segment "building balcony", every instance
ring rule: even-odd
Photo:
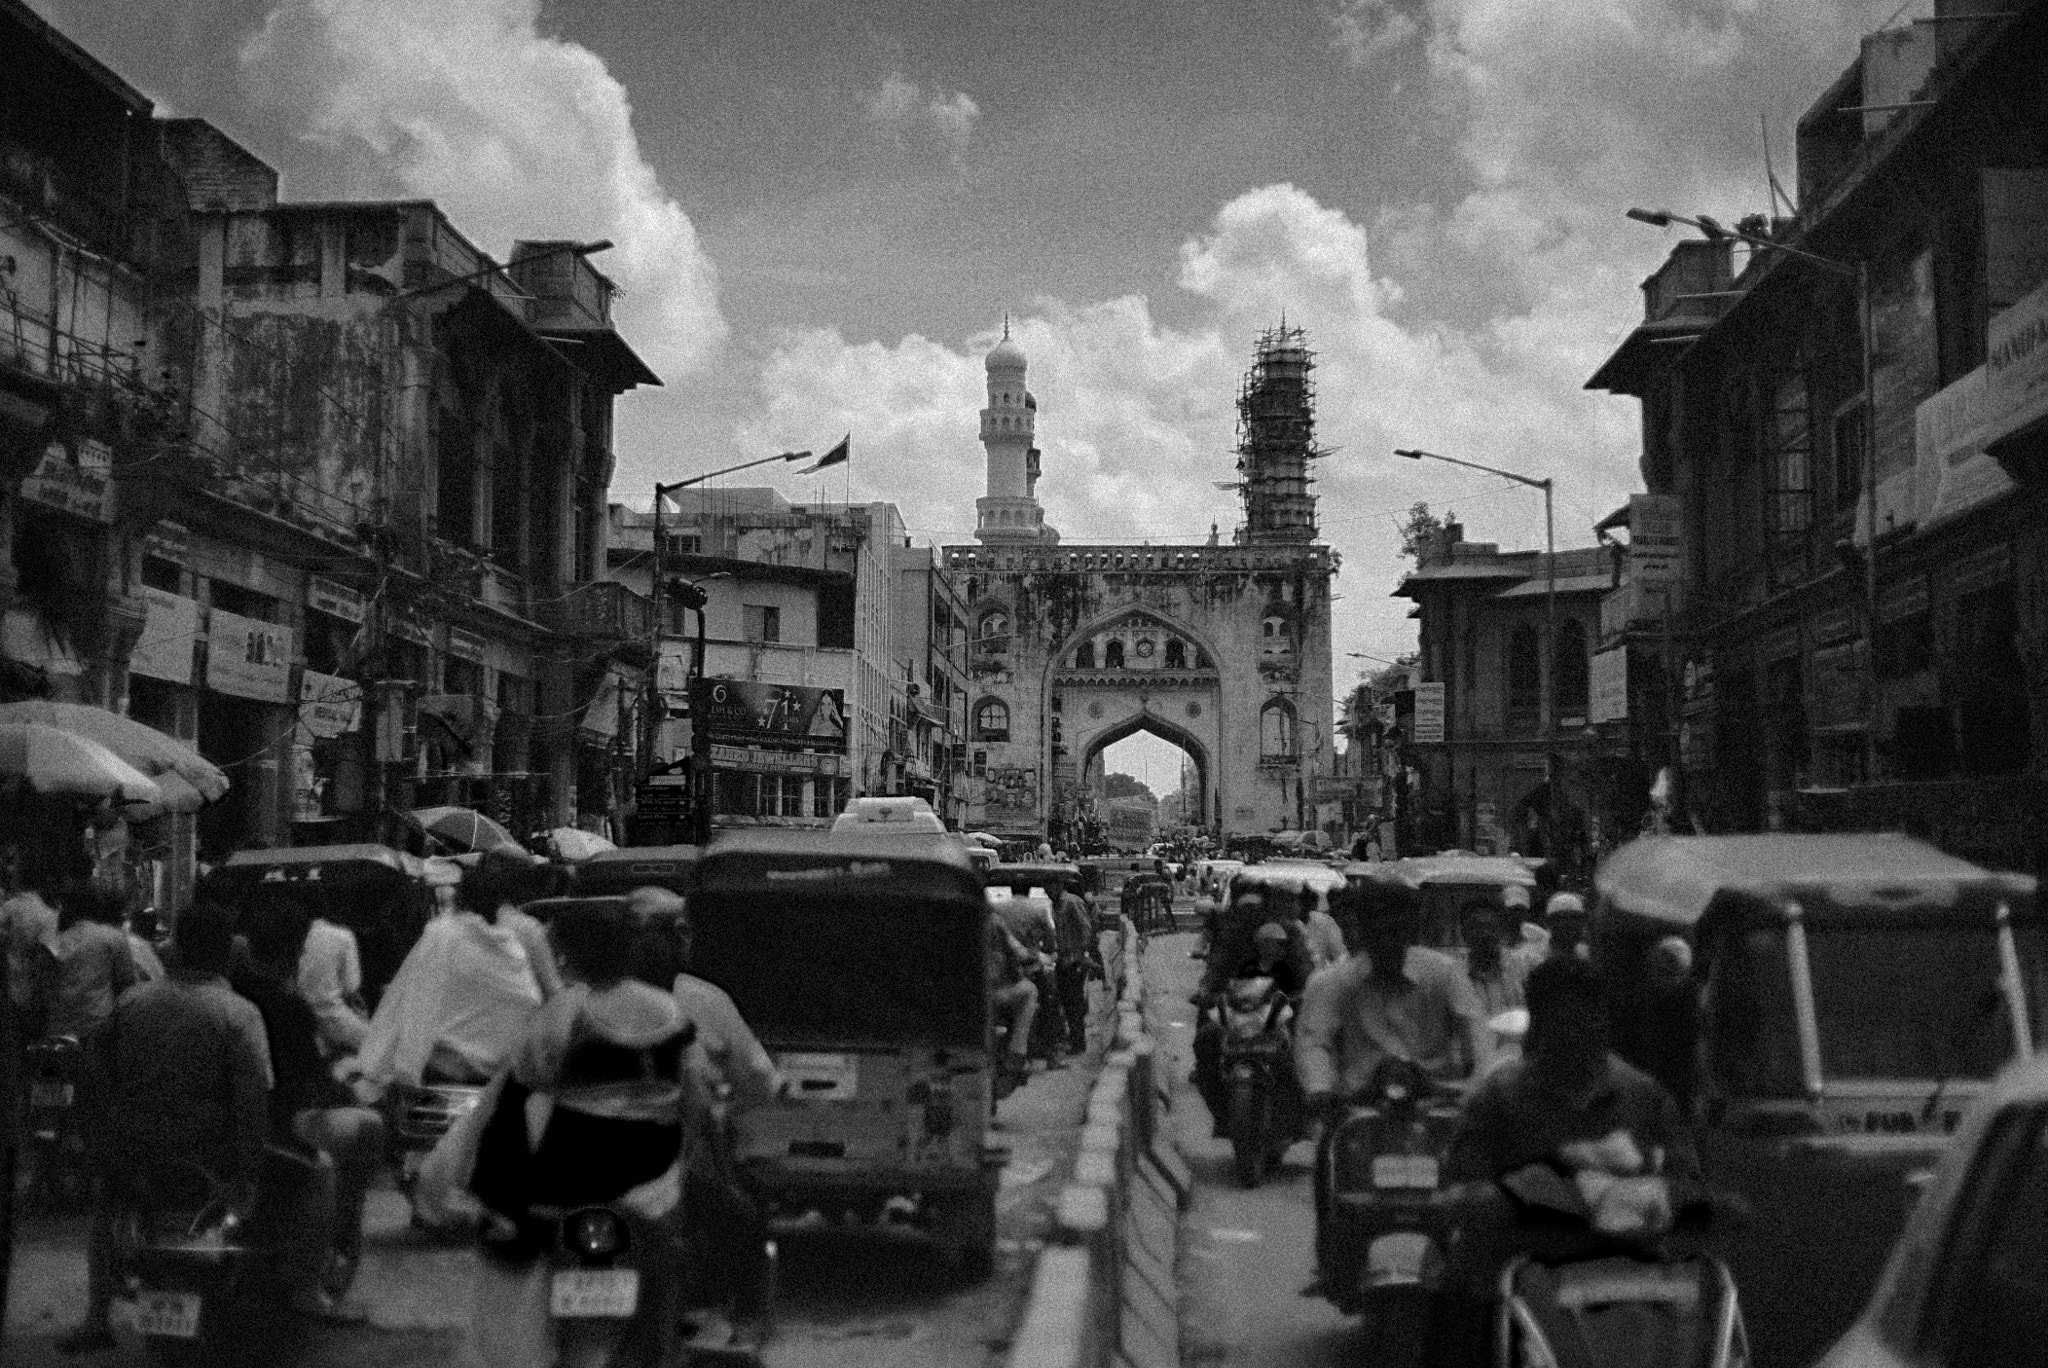
[[[653,600],[616,582],[600,581],[579,585],[546,604],[545,625],[564,635],[597,641],[647,641],[654,633]]]

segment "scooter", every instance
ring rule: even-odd
[[[1681,1205],[1669,1227],[1631,1232],[1610,1231],[1572,1185],[1546,1166],[1531,1166],[1504,1182],[1518,1204],[1541,1211],[1535,1248],[1510,1260],[1500,1272],[1493,1338],[1495,1368],[1747,1368],[1752,1359],[1736,1286],[1726,1265],[1704,1247],[1718,1225],[1743,1219],[1739,1201],[1702,1192]]]
[[[1277,1168],[1288,1147],[1301,1132],[1301,1105],[1293,1077],[1291,1052],[1294,1005],[1269,975],[1231,980],[1210,1008],[1219,1038],[1219,1068],[1229,1093],[1224,1126],[1232,1144],[1235,1172],[1241,1187],[1256,1188],[1271,1169]]]
[[[1436,1086],[1418,1066],[1392,1058],[1378,1066],[1367,1088],[1352,1100],[1342,1118],[1327,1128],[1317,1155],[1317,1290],[1345,1314],[1420,1328],[1433,1278],[1442,1264],[1446,1225],[1437,1202],[1441,1162],[1462,1115],[1456,1099]]]
[[[289,1308],[290,1294],[275,1260],[281,1216],[261,1198],[247,1220],[230,1205],[228,1190],[216,1176],[198,1165],[180,1164],[151,1170],[131,1179],[115,1220],[114,1263],[118,1284],[135,1303],[135,1324],[152,1359],[167,1364],[234,1365],[289,1361],[305,1325]],[[274,1151],[265,1158],[271,1168],[291,1164],[289,1157]],[[303,1175],[266,1174],[266,1182],[276,1185]]]

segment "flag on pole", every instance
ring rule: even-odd
[[[812,474],[829,467],[848,462],[850,455],[850,433],[813,464],[798,473],[803,474]]]

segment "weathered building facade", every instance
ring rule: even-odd
[[[646,604],[589,602],[583,589],[601,568],[613,398],[654,378],[611,328],[609,284],[572,243],[520,243],[509,266],[492,261],[428,202],[297,204],[279,198],[276,172],[202,120],[155,118],[147,102],[10,0],[0,18],[26,80],[6,86],[8,318],[0,326],[0,446],[18,467],[4,483],[11,588],[4,656],[11,689],[105,704],[189,742],[230,775],[229,795],[191,817],[163,817],[135,835],[159,868],[158,898],[175,902],[195,862],[242,846],[402,837],[402,811],[445,801],[489,810],[523,833],[571,820],[578,808],[578,727],[594,661],[651,662]],[[581,795],[605,813],[602,784]]]
[[[1797,216],[1741,225],[1756,244],[1738,269],[1727,243],[1686,244],[1645,287],[1646,318],[1590,383],[1643,402],[1645,484],[1682,506],[1682,570],[1670,601],[1683,806],[1706,827],[1737,830],[1789,825],[1908,827],[1964,854],[2001,864],[2038,865],[2048,844],[2048,457],[2048,172],[2048,109],[2043,109],[2040,53],[2048,47],[2048,5],[1999,5],[1993,13],[1942,2],[1933,21],[1878,33],[1800,122]],[[1665,635],[1654,604],[1642,604],[1635,625]],[[1867,277],[1869,329],[1863,328],[1858,272]]]
[[[1308,350],[1299,331],[1278,331],[1261,340],[1261,362],[1246,390],[1247,528],[1236,545],[1062,545],[1036,505],[1035,399],[1025,387],[1025,355],[1007,336],[987,357],[989,403],[981,422],[989,460],[989,494],[981,502],[981,546],[944,549],[969,617],[967,736],[969,823],[995,833],[1062,841],[1079,826],[1084,781],[1109,746],[1143,730],[1183,748],[1198,769],[1200,825],[1219,834],[1254,834],[1322,826],[1315,782],[1334,750],[1329,603],[1337,557],[1314,540],[1313,496],[1293,487],[1293,456],[1303,463],[1314,453]],[[1298,452],[1273,470],[1271,403],[1282,407]]]
[[[1614,585],[1613,559],[1599,547],[1559,551],[1549,567],[1542,552],[1501,552],[1495,544],[1464,542],[1462,527],[1454,522],[1418,547],[1418,564],[1396,591],[1418,603],[1420,652],[1414,688],[1430,705],[1415,704],[1403,750],[1419,781],[1408,794],[1413,838],[1424,849],[1454,848],[1566,858],[1582,855],[1594,842],[1606,807],[1591,679],[1601,599]],[[1551,661],[1543,653],[1552,590],[1556,597],[1556,646]]]

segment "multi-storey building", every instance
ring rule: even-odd
[[[1671,644],[1670,686],[1685,809],[1716,830],[1798,824],[1908,826],[1964,853],[2005,864],[2038,864],[2048,834],[2048,521],[2048,346],[2048,118],[2039,101],[2048,4],[1978,5],[1942,0],[1930,20],[1875,34],[1799,123],[1798,213],[1740,224],[1746,243],[1685,244],[1645,287],[1646,318],[1590,383],[1643,401],[1644,481],[1681,506],[1677,583],[1620,615]],[[1676,615],[1668,632],[1658,621],[1666,594]]]
[[[611,285],[585,258],[600,245],[524,242],[500,265],[425,201],[296,204],[279,198],[276,172],[202,120],[154,118],[147,102],[11,0],[0,5],[10,63],[28,79],[5,83],[7,289],[0,331],[0,445],[19,467],[4,489],[14,583],[4,645],[12,687],[107,703],[191,743],[230,774],[230,794],[190,818],[165,818],[139,834],[182,888],[195,854],[310,840],[401,838],[405,810],[444,801],[482,807],[524,832],[617,809],[616,716],[583,706],[608,668],[637,671],[651,660],[651,616],[618,586],[584,591],[601,566],[614,397],[654,378],[611,326]]]

